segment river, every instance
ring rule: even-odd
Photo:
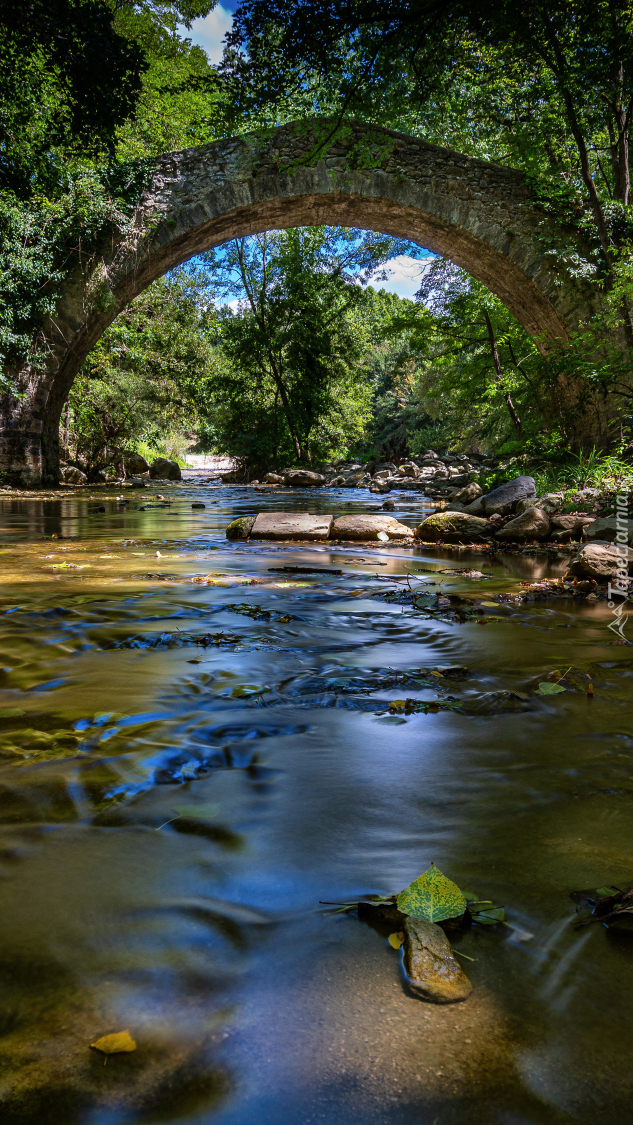
[[[182,484],[125,493],[127,507],[105,486],[52,499],[3,497],[0,716],[0,961],[3,983],[0,1098],[5,1125],[128,1125],[157,1122],[215,1125],[472,1125],[554,1125],[631,1121],[633,937],[594,925],[576,930],[572,892],[604,885],[628,886],[632,878],[633,751],[631,709],[633,664],[628,647],[613,644],[608,605],[575,600],[494,603],[496,594],[520,591],[520,582],[563,572],[564,561],[522,552],[492,558],[478,551],[227,543],[223,530],[234,516],[268,508],[342,512],[372,510],[377,500],[366,491],[255,493],[249,489]],[[475,990],[465,1003],[440,1007],[416,999],[404,988],[400,956],[379,930],[326,904],[399,891],[433,862],[459,886],[506,906],[508,926],[471,928],[454,940]],[[472,600],[480,615],[466,622],[384,598],[407,581]],[[569,669],[592,675],[593,698],[577,685],[553,697],[534,694],[549,672]],[[406,696],[451,702],[456,708],[408,715],[388,713],[389,702]],[[137,1042],[137,1051],[105,1058],[88,1044],[126,1028]],[[395,494],[398,517],[413,527],[431,505],[417,494]],[[342,575],[283,571],[291,566],[344,571]],[[457,568],[480,570],[481,579],[440,572]],[[428,673],[453,666],[468,670],[430,679]]]

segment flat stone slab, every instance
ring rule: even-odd
[[[260,512],[257,516],[250,532],[250,539],[285,540],[323,540],[329,538],[333,522],[333,516],[325,514],[315,514],[304,512]]]
[[[342,540],[357,540],[368,541],[380,539],[380,533],[386,534],[390,539],[413,538],[413,532],[411,528],[401,523],[393,516],[369,515],[346,515],[338,518],[334,521],[331,532],[332,538]]]
[[[423,999],[442,1004],[458,1002],[466,999],[472,991],[472,985],[457,961],[444,931],[436,924],[410,915],[405,922],[405,941],[404,964],[410,988]]]

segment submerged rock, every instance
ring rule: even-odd
[[[522,541],[545,538],[550,534],[551,524],[548,515],[538,507],[531,507],[512,519],[502,528],[496,532],[495,539],[515,541]]]
[[[262,512],[257,515],[250,533],[252,539],[285,540],[323,540],[329,538],[334,516],[326,514],[315,514],[304,512]]]
[[[157,458],[151,464],[149,468],[150,479],[175,480],[181,481],[181,472],[180,468],[176,462],[167,458]]]
[[[496,514],[507,515],[512,512],[515,504],[521,500],[536,496],[536,487],[534,479],[530,476],[520,476],[509,481],[482,497],[482,501],[486,515]]]
[[[434,513],[426,518],[415,530],[416,537],[424,541],[431,542],[443,541],[451,543],[456,542],[477,542],[491,538],[492,530],[485,519],[462,512],[445,511]]]
[[[252,529],[255,522],[255,516],[246,516],[237,518],[230,523],[226,529],[226,535],[227,539],[232,540],[247,539],[250,535]]]
[[[417,917],[410,916],[406,920],[404,928],[405,935],[404,964],[410,988],[424,999],[443,1004],[464,1001],[472,992],[472,984],[456,960],[449,942],[442,928],[436,924]]]
[[[324,475],[306,470],[290,470],[284,474],[284,483],[292,487],[322,486],[326,483],[326,479]]]
[[[392,539],[410,538],[414,535],[411,528],[399,522],[395,517],[384,515],[349,515],[340,517],[334,521],[332,528],[332,538],[354,540],[378,540],[382,532]]]

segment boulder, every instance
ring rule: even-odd
[[[612,578],[619,568],[627,572],[629,563],[633,560],[633,550],[627,546],[620,547],[614,544],[593,542],[587,544],[581,548],[576,557],[570,564],[568,572],[571,576],[583,578],[592,578],[599,582],[605,582]]]
[[[328,487],[344,487],[346,483],[346,478],[341,475],[335,477],[328,482]]]
[[[484,509],[481,495],[471,503],[463,506],[463,511],[471,515],[475,515],[484,518]]]
[[[538,540],[546,538],[550,534],[551,524],[548,515],[538,507],[531,507],[505,524],[495,535],[495,539],[514,541]]]
[[[519,476],[493,490],[481,498],[487,516],[494,514],[507,515],[512,512],[515,504],[521,500],[536,496],[535,480],[530,476]]]
[[[157,458],[151,464],[149,468],[150,479],[172,480],[181,481],[181,469],[175,461],[165,458]]]
[[[534,496],[518,501],[514,508],[515,514],[519,514],[531,507],[537,507],[549,514],[558,510],[564,502],[564,496],[548,494],[548,495],[538,498]]]
[[[581,515],[580,514],[557,514],[550,517],[553,530],[563,530],[580,533],[585,525],[594,522],[592,516]]]
[[[432,513],[415,530],[416,537],[427,542],[434,542],[441,541],[451,543],[460,542],[464,543],[477,542],[491,538],[492,531],[486,520],[463,512],[455,512],[446,511]]]
[[[295,469],[284,473],[284,483],[291,487],[300,487],[321,486],[325,484],[326,480],[324,475],[301,469]]]
[[[234,540],[247,539],[250,535],[252,529],[255,522],[255,516],[247,516],[243,517],[238,517],[229,524],[226,529],[226,537],[230,540]]]
[[[278,473],[270,472],[265,475],[264,479],[265,483],[270,484],[284,484],[284,476]]]
[[[589,517],[585,517],[584,538],[590,541],[600,540],[607,542],[619,542],[631,544],[633,540],[633,521],[624,517],[619,520],[616,516],[608,518],[600,518],[589,521]]]
[[[404,964],[408,984],[412,991],[424,999],[442,1004],[465,1001],[472,991],[472,984],[457,961],[444,931],[439,925],[410,915],[405,922]]]
[[[244,473],[242,469],[234,469],[220,475],[223,483],[240,483],[243,479]]]
[[[344,515],[335,520],[332,527],[332,538],[339,539],[371,541],[380,539],[381,533],[385,534],[391,539],[411,538],[414,532],[407,526],[399,522],[395,517],[384,515]]]
[[[132,475],[139,475],[148,473],[150,467],[148,462],[143,456],[136,452],[126,452],[123,457],[126,473]]]
[[[252,539],[281,540],[323,540],[328,538],[332,529],[333,517],[327,514],[315,514],[304,512],[260,512],[255,520],[250,533]]]
[[[458,502],[465,506],[473,502],[478,498],[482,496],[483,491],[480,485],[476,481],[472,481],[464,487],[460,488],[452,497],[452,502]]]
[[[63,466],[60,470],[60,481],[65,484],[78,485],[87,484],[87,476],[77,467],[70,465],[68,466]]]

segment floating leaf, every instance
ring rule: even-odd
[[[105,1055],[104,1066],[106,1065],[108,1056],[115,1053],[126,1053],[135,1051],[137,1048],[137,1044],[131,1037],[128,1030],[117,1033],[113,1033],[102,1037],[90,1045],[90,1047],[98,1050]]]
[[[174,806],[174,811],[180,816],[192,818],[211,819],[217,816],[220,810],[220,806],[216,803],[206,803],[202,804],[181,806]]]
[[[393,933],[388,936],[388,941],[391,946],[396,950],[400,949],[400,948],[404,942],[404,932],[396,932],[398,933]]]
[[[566,691],[566,688],[556,683],[548,682],[540,682],[535,694],[546,695],[555,695]]]
[[[473,920],[484,925],[493,925],[501,922],[505,922],[505,909],[501,906],[490,906],[478,909],[469,904],[469,908],[473,916]]]
[[[0,718],[13,718],[22,716],[27,713],[23,709],[17,708],[8,707],[6,708],[0,708]]]
[[[406,704],[406,700],[401,699],[397,699],[392,701],[389,705],[389,710],[393,712],[400,712],[405,710]]]
[[[428,869],[398,895],[397,900],[398,909],[405,914],[423,918],[431,923],[463,915],[466,908],[466,900],[461,890],[432,863]]]

